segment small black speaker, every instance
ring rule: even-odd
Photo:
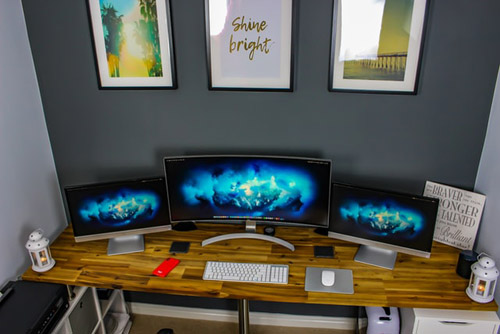
[[[469,279],[471,274],[471,266],[475,261],[476,263],[478,255],[479,254],[474,251],[470,250],[464,250],[459,254],[459,258],[457,263],[456,272],[458,275],[464,278]]]

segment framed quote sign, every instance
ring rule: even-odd
[[[422,50],[425,22],[427,10],[427,0],[335,0],[333,10],[329,91],[356,91],[386,93],[397,93],[416,94]]]
[[[238,90],[292,90],[293,64],[292,40],[293,0],[205,0],[207,43],[207,56],[209,72],[209,89]]]
[[[100,86],[102,88],[177,88],[175,74],[174,57],[171,28],[170,5],[169,0],[88,0],[88,6],[93,35],[95,54]]]

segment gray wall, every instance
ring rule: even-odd
[[[7,281],[15,278],[27,269],[31,262],[27,251],[24,246],[30,233],[37,228],[43,228],[48,237],[52,239],[59,234],[66,224],[54,162],[52,155],[32,58],[28,40],[21,1],[0,1],[0,45],[1,49],[0,64],[0,211],[0,287]]]
[[[98,181],[162,174],[161,156],[191,153],[251,153],[292,154],[326,157],[334,160],[334,180],[421,193],[426,179],[472,189],[480,159],[500,57],[499,0],[431,0],[418,95],[332,93],[327,91],[332,0],[298,1],[297,41],[295,91],[291,93],[208,91],[205,46],[203,0],[172,0],[173,26],[179,90],[99,90],[85,1],[54,0],[50,1],[23,0],[28,30],[53,151],[61,186]]]
[[[174,154],[224,152],[295,154],[326,157],[334,160],[334,180],[420,193],[426,179],[471,189],[474,184],[486,128],[500,55],[499,0],[441,0],[431,2],[418,95],[332,93],[327,91],[332,0],[298,1],[297,41],[295,89],[294,93],[260,92],[217,92],[208,90],[205,47],[203,0],[172,0],[173,27],[179,90],[99,90],[85,1],[54,0],[50,1],[23,0],[29,34],[58,175],[62,186],[104,180],[162,174],[161,157]]]
[[[496,262],[498,267],[500,267],[500,244],[497,239],[500,235],[500,225],[498,218],[500,215],[500,179],[499,174],[500,156],[500,73],[499,70],[495,93],[491,109],[488,128],[475,186],[475,191],[485,194],[487,198],[476,242],[475,250],[479,252],[484,252],[491,256]],[[500,288],[497,287],[495,291],[495,300],[500,302]],[[500,316],[500,309],[498,313]]]

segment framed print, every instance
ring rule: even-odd
[[[334,5],[332,27],[331,56],[330,62],[329,85],[329,91],[361,91],[366,92],[416,94],[422,51],[423,39],[427,8],[427,0],[335,0]]]
[[[92,30],[93,41],[100,87],[105,88],[176,88],[176,84],[173,47],[171,27],[170,4],[169,0],[88,0],[88,7]]]
[[[205,0],[206,31],[207,35],[207,57],[209,73],[209,89],[236,90],[277,90],[292,91],[293,71],[292,33],[293,9],[293,0]]]

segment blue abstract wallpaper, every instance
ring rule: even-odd
[[[93,184],[65,188],[66,198],[69,214],[75,236],[86,236],[106,233],[157,227],[170,224],[168,213],[166,185],[164,177],[145,179]]]
[[[425,221],[423,215],[413,209],[404,206],[394,201],[389,200],[383,201],[371,201],[371,202],[356,200],[346,200],[344,204],[339,208],[341,216],[344,220],[359,224],[365,228],[368,233],[381,236],[396,235],[401,235],[405,234],[409,236],[416,235],[423,229]]]
[[[204,202],[215,208],[219,208],[237,215],[261,216],[282,210],[289,211],[291,215],[299,216],[304,210],[315,198],[315,192],[316,186],[310,175],[298,169],[287,168],[260,161],[257,161],[239,166],[227,166],[207,170],[203,169],[193,170],[188,178],[182,184],[182,193],[187,204],[192,206],[196,206]]]
[[[287,221],[301,223],[317,223],[321,219],[327,224],[329,199],[330,165],[311,164],[306,161],[262,159],[256,158],[220,158],[218,159],[188,159],[181,162],[169,162],[167,170],[167,181],[170,199],[170,208],[173,220],[220,219],[254,219],[274,221]]]
[[[329,229],[330,231],[358,238],[371,240],[394,245],[426,251],[430,251],[432,244],[438,205],[436,199],[428,199],[418,196],[388,192],[382,190],[370,189],[338,184],[334,184],[332,191],[332,217]]]
[[[106,192],[98,196],[88,198],[82,202],[79,211],[80,216],[83,221],[112,226],[122,226],[127,225],[133,222],[142,221],[152,219],[156,216],[160,205],[160,199],[154,192],[148,191],[139,191],[125,188],[117,191],[112,191]]]

